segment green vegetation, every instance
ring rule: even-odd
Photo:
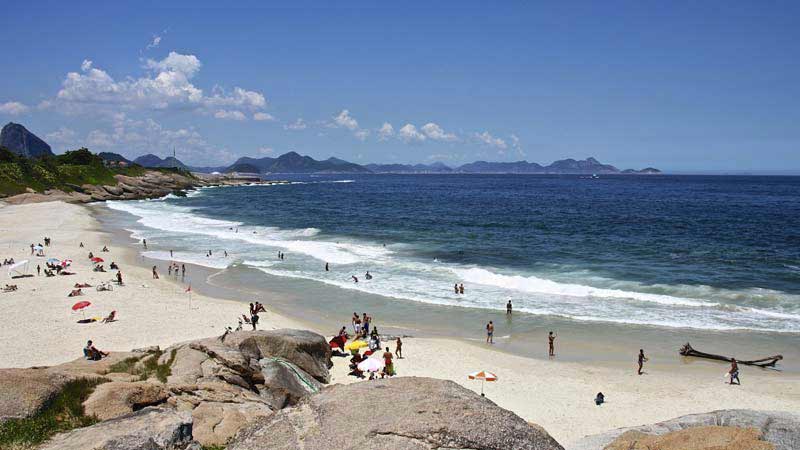
[[[25,192],[27,187],[39,192],[49,189],[59,189],[66,192],[80,190],[80,186],[85,184],[98,185],[116,185],[115,175],[139,176],[145,174],[145,169],[137,165],[122,167],[114,165],[107,165],[101,157],[92,153],[87,148],[66,152],[65,154],[35,159],[29,159],[15,154],[4,148],[0,148],[0,197],[14,195]],[[185,170],[172,168],[148,169],[181,174],[193,178],[191,174]]]
[[[126,373],[139,376],[140,381],[144,381],[154,376],[163,383],[167,382],[167,378],[171,373],[171,366],[174,361],[176,353],[176,349],[173,349],[168,360],[163,364],[159,364],[158,361],[163,354],[162,351],[151,352],[146,356],[142,358],[136,357],[131,357],[114,364],[109,368],[109,372],[120,373]],[[142,364],[138,364],[141,360]]]
[[[81,379],[66,383],[64,388],[48,406],[35,416],[23,419],[11,419],[0,424],[0,449],[25,449],[32,448],[57,433],[91,425],[98,421],[94,416],[85,416],[82,404],[89,396],[96,386],[106,380],[91,380]]]

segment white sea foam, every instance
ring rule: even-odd
[[[174,252],[172,257],[168,251],[147,251],[142,253],[143,256],[154,259],[179,263],[184,263],[197,265],[215,269],[224,269],[230,266],[234,260],[232,256],[226,257],[219,255],[215,255],[208,257],[191,253],[183,252]]]

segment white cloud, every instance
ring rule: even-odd
[[[293,130],[297,131],[299,130],[303,130],[307,128],[307,125],[302,118],[298,118],[295,122],[289,123],[284,125],[284,129],[287,130]]]
[[[46,141],[52,144],[56,144],[62,146],[74,146],[76,142],[77,134],[74,130],[62,126],[57,130],[53,132],[46,134],[45,137]]]
[[[388,139],[394,135],[394,129],[392,125],[388,122],[384,122],[380,129],[378,131],[379,140],[384,141]]]
[[[256,153],[259,155],[264,155],[262,156],[270,155],[274,153],[274,149],[270,147],[262,147],[258,149],[257,148]]]
[[[252,115],[253,120],[258,121],[274,121],[275,117],[268,113],[262,112],[257,112]]]
[[[56,98],[67,111],[85,105],[95,106],[100,105],[112,105],[131,110],[138,109],[148,109],[163,110],[168,109],[201,110],[232,108],[254,111],[265,107],[267,103],[263,94],[237,87],[230,94],[221,88],[215,87],[210,96],[190,81],[201,70],[202,64],[196,56],[170,52],[168,56],[161,60],[148,59],[144,64],[149,73],[139,78],[127,77],[121,80],[116,80],[106,71],[96,68],[91,60],[84,60],[81,66],[81,72],[72,72],[68,73]]]
[[[146,47],[147,50],[154,48],[156,48],[160,45],[162,38],[162,36],[156,35],[154,35],[151,41]]]
[[[413,142],[421,142],[426,140],[426,136],[418,131],[416,127],[410,123],[403,126],[398,132],[398,136],[404,141],[408,143]]]
[[[28,106],[22,103],[14,101],[10,101],[5,103],[0,104],[0,113],[4,114],[13,115],[19,115],[28,112],[29,108]]]
[[[214,117],[220,119],[234,120],[241,121],[247,120],[245,114],[240,111],[234,110],[219,110],[214,113]]]
[[[492,136],[487,130],[482,133],[474,133],[474,137],[479,141],[491,147],[501,149],[505,149],[508,147],[506,142],[502,139],[497,137]]]
[[[92,130],[88,135],[86,139],[87,146],[91,148],[110,149],[114,144],[114,140],[111,135],[101,130]]]
[[[440,126],[434,123],[427,123],[421,127],[422,132],[429,138],[433,140],[439,141],[450,142],[458,140],[455,134],[450,133],[446,133]]]
[[[338,115],[333,118],[334,122],[337,126],[346,128],[352,131],[358,130],[359,126],[357,120],[350,115],[348,110],[344,108]]]
[[[524,150],[522,148],[519,137],[514,134],[510,134],[511,144],[511,148],[515,150],[519,156],[523,156],[523,158],[526,154]]]
[[[358,139],[364,142],[369,135],[369,131],[367,130],[363,130],[363,129],[354,132],[354,136]]]

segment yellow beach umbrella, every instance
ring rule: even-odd
[[[362,340],[355,340],[345,344],[345,350],[347,351],[351,351],[358,350],[364,347],[368,347],[368,343]]]

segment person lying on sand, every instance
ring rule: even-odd
[[[109,252],[110,250],[105,246],[104,246],[101,251],[104,252]]]
[[[102,351],[96,348],[91,340],[88,340],[85,348],[83,349],[84,355],[87,359],[96,361],[108,356],[111,353]]]
[[[93,286],[87,283],[76,283],[74,286],[74,288],[86,288],[91,287]]]
[[[119,269],[118,265],[114,262],[113,261],[110,265],[110,270],[119,270]]]
[[[75,289],[71,291],[68,295],[68,297],[71,297],[80,296],[84,294],[80,288],[79,289]]]
[[[10,285],[6,284],[4,288],[3,287],[4,292],[10,292],[15,291],[18,289],[17,285]]]

